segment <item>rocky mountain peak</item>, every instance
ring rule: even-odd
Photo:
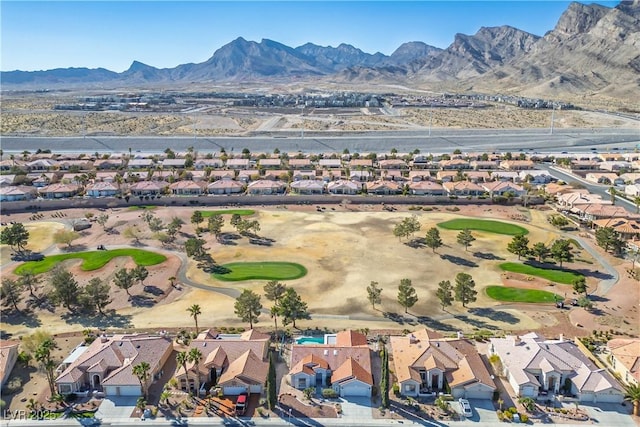
[[[556,26],[552,32],[559,37],[566,37],[578,34],[586,33],[594,27],[602,17],[606,15],[611,9],[602,5],[592,4],[588,5],[580,3],[573,2],[561,16]]]

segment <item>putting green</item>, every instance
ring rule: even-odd
[[[550,268],[546,269],[529,265],[511,262],[499,264],[499,266],[502,270],[517,273],[526,274],[538,277],[562,284],[572,284],[577,279],[581,278],[583,276],[576,272],[569,270],[552,269]]]
[[[81,269],[85,271],[92,271],[101,268],[105,265],[112,259],[117,257],[130,256],[138,266],[149,266],[159,264],[167,260],[164,255],[149,251],[138,249],[126,248],[112,250],[80,252],[47,256],[43,261],[28,261],[18,266],[13,273],[20,275],[29,272],[33,274],[40,274],[51,270],[60,262],[70,259],[82,259]]]
[[[553,303],[557,300],[562,300],[563,298],[559,295],[544,290],[528,289],[500,286],[488,286],[485,290],[487,295],[491,298],[496,300],[508,302],[539,303]]]
[[[303,266],[297,263],[281,262],[238,262],[221,265],[221,267],[230,271],[223,274],[215,273],[211,276],[219,280],[226,281],[261,280],[293,280],[307,275],[307,269]]]
[[[514,224],[491,220],[484,220],[468,218],[459,218],[436,224],[440,227],[449,230],[464,230],[466,229],[508,235],[523,235],[528,234],[528,230],[520,226]]]

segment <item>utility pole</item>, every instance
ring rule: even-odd
[[[428,136],[431,137],[431,133],[433,114],[433,103],[430,104],[429,122],[429,127]]]
[[[554,125],[554,119],[555,105],[556,104],[552,103],[552,110],[551,121],[550,134],[553,135]]]

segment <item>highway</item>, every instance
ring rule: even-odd
[[[485,129],[474,130],[466,129],[433,129],[430,137],[427,131],[379,131],[346,133],[318,132],[305,132],[304,137],[298,132],[263,132],[252,136],[224,137],[139,137],[117,136],[54,137],[14,136],[0,136],[0,143],[5,153],[28,151],[34,152],[38,149],[49,149],[57,153],[69,152],[76,153],[101,153],[128,152],[129,148],[135,152],[157,153],[169,148],[175,151],[183,151],[191,146],[201,152],[218,152],[223,149],[229,153],[238,152],[246,148],[254,152],[271,152],[277,148],[283,152],[323,153],[330,152],[341,152],[346,148],[352,153],[387,152],[394,148],[403,153],[418,149],[422,152],[443,153],[459,149],[464,152],[476,151],[483,152],[502,151],[523,152],[586,152],[594,148],[599,151],[608,151],[613,149],[628,150],[636,148],[640,142],[640,128],[606,129],[557,129],[552,135],[548,129],[513,129],[507,130]]]

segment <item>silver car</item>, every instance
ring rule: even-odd
[[[472,410],[469,401],[465,399],[460,398],[459,401],[463,415],[466,417],[471,417],[472,415]]]

